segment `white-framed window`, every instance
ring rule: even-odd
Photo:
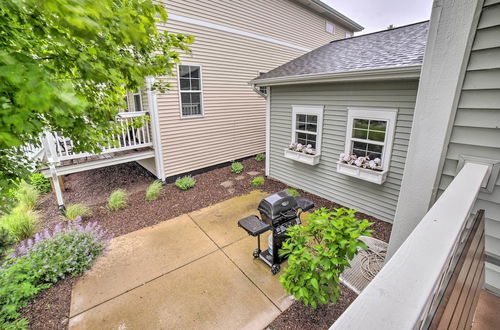
[[[327,33],[334,34],[335,32],[335,26],[332,22],[328,21],[326,21],[325,30]]]
[[[181,110],[181,118],[195,117],[199,117],[203,116],[203,104],[202,81],[202,69],[200,65],[178,65],[178,81]]]
[[[127,103],[127,108],[122,111],[126,112],[139,112],[143,111],[142,100],[141,90],[139,89],[135,92],[127,92],[125,99],[126,105]]]
[[[345,34],[345,38],[351,38],[353,35],[353,33],[349,31],[346,31]]]
[[[346,137],[345,154],[354,154],[359,157],[363,157],[368,156],[372,160],[376,158],[380,159],[383,170],[388,170],[391,156],[396,124],[397,115],[398,109],[366,108],[348,108],[348,113]]]
[[[319,155],[321,151],[321,143],[324,107],[320,106],[294,105],[292,107],[293,111],[292,124],[292,134],[291,143],[299,143],[306,146],[310,144],[316,152],[316,155]]]

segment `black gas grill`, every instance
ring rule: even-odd
[[[301,197],[294,197],[284,190],[262,199],[257,208],[262,218],[254,215],[244,218],[238,221],[238,225],[247,231],[252,236],[257,236],[257,248],[253,253],[254,258],[259,258],[269,265],[273,274],[279,273],[280,265],[288,256],[280,256],[278,252],[287,236],[286,233],[287,228],[301,223],[300,214],[304,211],[310,210],[314,207],[314,203]],[[267,249],[263,251],[260,250],[260,235],[270,230],[272,231],[272,253]]]

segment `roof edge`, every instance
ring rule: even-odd
[[[364,27],[348,17],[336,10],[320,0],[294,0],[297,2],[301,3],[306,6],[312,9],[321,14],[325,15],[326,13],[329,14],[346,26],[352,28],[354,32],[358,32],[364,29]],[[317,9],[322,8],[323,11]],[[314,8],[318,6],[320,8]]]
[[[398,79],[418,79],[420,75],[421,65],[415,65],[411,66],[401,66],[361,70],[346,71],[330,73],[320,73],[299,75],[262,79],[254,79],[249,82],[250,85],[259,86],[269,86],[284,85],[308,83],[336,82],[345,81],[360,81]]]

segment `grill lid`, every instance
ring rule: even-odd
[[[271,219],[277,218],[284,212],[297,208],[297,203],[295,197],[291,195],[286,191],[281,191],[263,199],[259,204],[258,209],[261,214],[264,214]]]

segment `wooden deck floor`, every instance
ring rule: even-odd
[[[493,330],[500,329],[500,298],[482,289],[479,299],[472,325],[472,330]]]

